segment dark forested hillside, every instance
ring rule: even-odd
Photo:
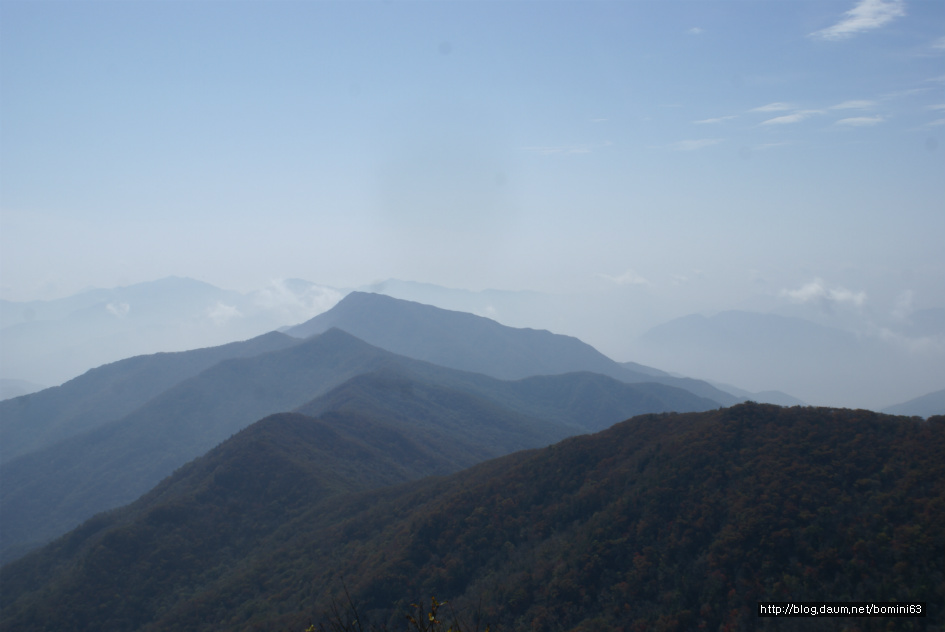
[[[578,436],[544,449],[507,456],[450,476],[368,491],[357,472],[327,468],[337,479],[325,478],[316,465],[324,458],[343,460],[358,442],[331,422],[298,416],[276,417],[256,425],[185,468],[129,509],[96,518],[66,537],[0,571],[3,630],[303,630],[341,595],[342,580],[365,618],[403,630],[402,611],[423,597],[435,596],[461,611],[477,607],[498,630],[827,629],[942,629],[945,588],[945,461],[945,417],[922,420],[859,411],[744,404],[714,412],[640,416],[595,435]],[[930,610],[927,619],[759,620],[754,609],[758,600],[926,601]],[[393,450],[404,463],[433,462],[442,451],[420,434]],[[283,435],[278,449],[249,448],[249,437]]]

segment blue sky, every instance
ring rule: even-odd
[[[907,300],[912,307],[945,307],[945,4],[937,0],[526,2],[3,2],[0,15],[0,297],[16,300],[57,297],[90,286],[106,287],[176,275],[194,277],[226,288],[249,289],[276,278],[297,277],[334,286],[356,286],[392,276],[459,288],[633,293],[634,300],[672,305],[662,315],[820,299],[890,314]]]

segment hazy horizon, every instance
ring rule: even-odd
[[[945,305],[945,5],[931,0],[845,0],[834,2],[626,2],[2,2],[0,13],[0,298],[19,302],[68,296],[88,287],[112,288],[173,276],[196,278],[224,289],[248,292],[291,277],[339,288],[364,287],[391,278],[467,290],[527,291],[569,299],[575,306],[532,323],[509,322],[577,335],[616,359],[639,361],[632,340],[651,327],[681,316],[741,310],[800,317],[890,345],[916,371],[940,368],[944,336],[905,336],[912,313]],[[659,366],[684,373],[695,365]]]

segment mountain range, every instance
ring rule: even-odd
[[[923,601],[929,608],[926,618],[852,620],[860,630],[941,630],[945,617],[938,603],[945,587],[945,544],[939,534],[945,514],[945,416],[923,420],[841,409],[786,407],[750,403],[703,413],[643,415],[595,434],[573,437],[542,449],[521,451],[447,476],[417,477],[451,470],[464,441],[429,433],[401,418],[342,410],[313,416],[290,412],[266,417],[181,468],[131,505],[98,516],[41,549],[0,568],[0,630],[304,630],[310,623],[330,623],[333,605],[353,603],[361,630],[377,624],[403,630],[405,612],[432,596],[469,618],[477,614],[496,630],[753,629],[835,629],[838,619],[768,620],[757,617],[757,601]],[[403,397],[410,387],[386,374],[376,378]],[[422,391],[418,399],[438,399],[434,391]]]
[[[614,286],[606,279],[578,294],[493,290],[471,291],[390,279],[360,289],[446,309],[472,313],[515,327],[537,327],[576,336],[614,358],[659,367],[666,375],[701,378],[725,391],[736,397],[781,404],[804,402],[881,409],[943,388],[940,376],[945,373],[945,308],[898,305],[892,313],[881,313],[873,307],[837,306],[816,302],[800,304],[784,296],[754,302],[744,310],[681,316],[647,286]],[[253,337],[322,314],[351,291],[294,279],[279,280],[251,292],[235,292],[190,279],[170,278],[118,288],[90,290],[62,299],[24,302],[0,301],[0,398],[37,390],[34,384],[59,384],[97,366],[136,355],[207,347]]]
[[[703,381],[677,377],[652,369],[619,364],[577,338],[540,330],[507,327],[487,318],[376,294],[352,292],[330,310],[300,325],[285,330],[288,334],[303,338],[337,326],[369,343],[402,355],[461,370],[477,372],[501,379],[517,379],[528,376],[576,371],[588,371],[610,376],[628,383],[653,382],[681,388],[724,405],[735,404],[740,399]]]
[[[911,329],[912,333],[929,333],[926,337],[911,338],[886,329],[868,334],[853,332],[795,317],[740,311],[726,311],[709,316],[695,314],[675,319],[651,329],[635,340],[630,352],[637,361],[693,376],[708,377],[717,382],[735,384],[754,393],[774,389],[788,392],[810,403],[851,406],[878,410],[904,399],[902,393],[919,394],[933,392],[942,388],[945,374],[945,329],[936,330],[937,320],[931,315],[921,321],[926,329]]]
[[[305,630],[312,624],[334,625],[333,616],[357,616],[356,629],[402,629],[405,615],[433,597],[495,629],[571,630],[676,629],[833,629],[833,620],[773,622],[756,618],[757,601],[921,601],[934,604],[945,592],[945,544],[938,535],[945,513],[945,416],[913,417],[916,406],[937,407],[935,398],[917,402],[900,417],[860,410],[741,403],[723,389],[641,364],[614,362],[577,338],[501,325],[489,319],[376,294],[352,292],[329,310],[296,327],[217,347],[133,357],[99,367],[55,388],[0,402],[0,630]],[[896,619],[899,629],[943,629],[943,611],[932,609],[926,619]],[[888,619],[857,620],[861,630],[887,629]]]
[[[505,327],[484,319],[373,295],[354,293],[308,326],[316,327],[326,318],[350,331],[367,326],[387,335],[383,344],[409,353],[413,359],[375,347],[337,328],[300,340],[277,332],[225,347],[134,358],[96,369],[59,387],[0,403],[4,458],[0,471],[4,483],[0,491],[0,553],[6,561],[70,529],[96,513],[130,502],[181,466],[265,415],[287,411],[343,409],[348,397],[358,399],[358,406],[391,412],[407,404],[388,400],[402,390],[382,387],[383,380],[345,384],[354,378],[379,372],[392,380],[424,382],[417,392],[447,389],[457,401],[481,400],[480,415],[507,418],[507,431],[489,430],[490,440],[465,446],[479,461],[525,447],[540,447],[570,434],[597,430],[641,412],[709,410],[731,401],[732,397],[702,382],[658,377],[647,383],[574,338]],[[419,360],[433,349],[417,331],[428,330],[454,366],[531,368],[533,377],[512,382]],[[443,419],[448,407],[441,406],[427,417]],[[331,406],[312,401],[344,387],[330,396]],[[626,378],[622,382],[607,376],[606,371]],[[414,322],[403,315],[418,312]],[[597,366],[606,373],[588,373]],[[706,391],[724,400],[702,396]],[[472,464],[462,459],[455,468]]]

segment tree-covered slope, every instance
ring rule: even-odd
[[[224,459],[212,467],[241,473],[250,493],[219,478],[210,504],[199,502],[180,514],[166,513],[155,489],[148,506],[116,516],[104,516],[0,572],[3,629],[126,630],[302,630],[342,594],[342,580],[365,619],[403,629],[402,611],[431,594],[460,610],[479,608],[496,630],[833,629],[840,622],[861,630],[942,629],[945,591],[945,545],[940,534],[945,515],[945,417],[923,421],[859,411],[745,404],[717,412],[640,416],[597,434],[574,437],[544,449],[513,454],[453,475],[375,490],[300,499],[305,477],[278,474],[291,462],[304,461],[305,441],[287,442],[301,451],[295,456],[253,450],[235,465]],[[757,600],[796,601],[926,601],[930,609],[927,619],[769,620],[756,618]],[[246,526],[256,512],[243,509],[224,516],[225,526],[207,517],[229,504],[239,509],[255,503],[289,507],[251,549],[240,549],[232,564],[202,565],[188,541],[201,542]],[[178,495],[200,498],[178,475],[164,485],[181,485]],[[210,454],[187,468],[209,468]],[[410,459],[418,444],[400,449]],[[153,515],[177,517],[164,523]]]

